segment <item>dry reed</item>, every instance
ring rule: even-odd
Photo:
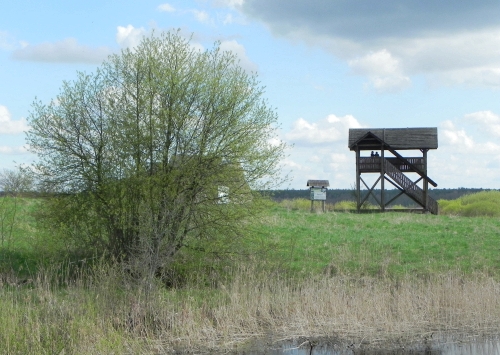
[[[210,288],[192,285],[188,288],[165,290],[159,286],[146,292],[143,288],[128,285],[120,271],[112,268],[101,268],[91,276],[79,277],[63,286],[55,286],[54,277],[50,271],[40,272],[28,286],[2,285],[0,292],[0,330],[0,352],[10,354],[33,353],[41,354],[58,353],[168,353],[178,349],[239,349],[262,337],[274,339],[329,338],[341,344],[362,343],[375,346],[389,342],[408,344],[425,338],[432,334],[495,334],[500,328],[500,283],[489,277],[478,275],[465,277],[457,273],[429,277],[425,280],[408,276],[398,280],[369,278],[356,279],[347,277],[313,276],[309,278],[293,279],[279,274],[267,275],[250,268],[237,269],[226,282],[219,282],[217,287]]]

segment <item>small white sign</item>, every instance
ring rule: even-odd
[[[326,196],[327,188],[313,188],[315,187],[311,188],[311,200],[326,200]]]
[[[225,186],[218,186],[218,198],[217,203],[221,204],[225,204],[229,203],[229,188]]]

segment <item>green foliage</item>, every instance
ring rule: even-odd
[[[0,246],[5,247],[12,243],[13,231],[16,221],[16,216],[18,212],[18,201],[20,200],[15,197],[3,196],[5,197],[0,198]]]
[[[279,206],[286,208],[287,210],[298,211],[311,211],[311,200],[303,198],[295,198],[293,199],[284,199],[279,202]],[[357,210],[356,203],[355,201],[345,200],[340,201],[335,203],[336,204],[325,202],[325,211],[338,211],[351,212]],[[321,201],[315,201],[313,204],[313,210],[318,212],[322,211],[322,206]],[[377,208],[370,203],[366,202],[362,205],[362,209],[365,210],[375,209]],[[400,206],[399,205],[391,208],[395,208],[403,209],[406,207]]]
[[[71,240],[67,243],[75,249],[104,251],[130,263],[130,268],[146,268],[149,275],[169,264],[181,248],[220,240],[221,236],[234,240],[244,235],[246,219],[255,214],[260,203],[260,195],[253,191],[267,188],[267,181],[277,181],[278,165],[285,148],[284,144],[271,144],[276,135],[276,114],[263,98],[263,90],[255,75],[248,74],[239,66],[235,55],[221,50],[218,45],[204,52],[198,51],[176,31],[146,38],[135,48],[110,57],[94,74],[80,73],[75,82],[65,82],[58,97],[49,104],[35,102],[29,120],[31,128],[27,135],[27,142],[40,159],[35,169],[41,188],[52,193],[39,217],[42,224],[59,235],[65,235]]]
[[[356,202],[357,201],[352,201],[344,200],[336,203],[335,202],[334,209],[337,211],[353,211],[357,209]]]
[[[311,208],[311,201],[307,199],[303,198],[298,198],[290,200],[287,199],[280,202],[280,206],[281,206],[289,210],[310,210]]]
[[[0,199],[0,272],[10,266],[9,264],[13,264],[15,269],[19,269],[18,260],[20,256],[15,253],[10,253],[19,238],[19,232],[20,228],[26,227],[27,221],[21,217],[27,216],[26,209],[29,207],[30,201],[19,196],[32,190],[32,179],[22,168],[15,170],[10,170],[4,169],[0,174],[0,189],[2,192]]]
[[[496,219],[477,217],[473,219],[467,218],[404,213],[375,213],[371,214],[339,213],[312,214],[307,211],[297,210],[277,209],[270,217],[262,221],[256,231],[256,235],[260,235],[264,244],[261,249],[266,251],[261,263],[268,263],[268,267],[301,274],[328,272],[328,273],[350,275],[357,277],[365,275],[376,276],[397,276],[408,274],[427,275],[457,270],[468,273],[483,272],[500,275],[498,248],[498,235],[500,231],[500,223]]]
[[[472,194],[483,191],[483,189],[462,188],[450,189],[440,189],[434,188],[429,190],[430,196],[436,200],[452,200],[468,194]],[[273,200],[277,201],[290,200],[301,198],[309,199],[310,193],[309,189],[290,189],[286,190],[274,190],[271,195]],[[356,195],[353,190],[355,188],[347,189],[337,189],[333,188],[328,190],[326,203],[335,204],[342,201],[356,201]],[[406,208],[416,207],[416,203],[411,198],[404,194],[397,198],[394,202]],[[401,192],[397,189],[389,189],[385,191],[385,197],[386,201],[391,200]],[[371,196],[367,200],[372,204],[377,204],[377,201]],[[380,189],[374,189],[374,193],[376,196],[380,196]]]
[[[500,217],[500,191],[496,191],[482,191],[477,193],[465,195],[455,200],[440,200],[438,201],[441,214],[474,217],[481,216]]]
[[[39,204],[38,200],[31,198],[25,198],[9,196],[0,197],[0,232],[1,236],[0,249],[0,275],[13,272],[17,274],[28,274],[35,271],[36,264],[44,258],[43,253],[51,244],[49,240],[43,241],[35,226],[33,214]],[[51,249],[56,251],[56,255],[61,250],[58,246]]]

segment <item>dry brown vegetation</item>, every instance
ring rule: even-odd
[[[41,272],[24,286],[4,278],[0,292],[0,329],[0,352],[10,354],[32,353],[43,354],[63,353],[68,354],[123,353],[169,353],[177,349],[222,350],[240,350],[251,345],[253,341],[266,337],[275,341],[305,337],[326,337],[342,346],[376,347],[382,344],[409,344],[429,337],[433,334],[466,333],[470,335],[495,333],[500,327],[500,283],[489,277],[452,274],[420,279],[408,276],[397,281],[388,279],[333,277],[326,275],[297,280],[280,275],[264,275],[251,268],[241,268],[231,274],[231,281],[221,282],[210,288],[192,285],[187,288],[167,290],[153,286],[149,288],[133,286],[125,281],[125,276],[116,269],[104,267],[95,270],[93,274],[72,281],[62,280],[65,286],[55,286],[54,271]]]

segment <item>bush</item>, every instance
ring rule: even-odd
[[[288,199],[282,200],[279,204],[280,206],[292,211],[302,210],[303,211],[310,211],[311,207],[311,201],[307,199],[303,198],[297,198],[295,199]],[[354,211],[357,209],[355,201],[344,200],[334,203],[336,204],[329,203],[325,203],[325,210],[330,212],[337,211],[345,212]],[[313,207],[315,211],[321,211],[322,207],[321,201],[315,201]],[[362,207],[362,209],[371,209],[376,208],[368,202],[365,202]]]
[[[311,200],[303,198],[299,198],[295,199],[285,199],[280,202],[280,206],[281,206],[289,210],[293,210],[294,211],[299,210],[306,211],[310,211],[311,207]],[[321,201],[315,201],[313,205],[314,211],[318,211],[318,212],[322,210],[322,205]],[[325,203],[325,211],[335,211],[334,205]]]
[[[263,96],[264,92],[255,74],[249,74],[239,65],[237,54],[222,50],[217,43],[213,49],[199,51],[177,31],[144,37],[136,47],[110,56],[93,74],[79,73],[75,81],[63,83],[60,94],[48,104],[34,101],[28,120],[27,145],[39,157],[33,171],[42,191],[55,193],[45,208],[47,212],[42,222],[52,231],[66,236],[88,250],[96,249],[147,271],[146,275],[152,275],[173,261],[178,250],[197,243],[214,243],[226,247],[226,239],[243,239],[247,232],[247,219],[263,211],[264,205],[257,191],[266,190],[279,182],[279,163],[286,147],[285,143],[271,144],[277,134],[277,115]],[[29,184],[15,174],[10,174],[1,185],[19,188]]]
[[[455,200],[439,200],[440,214],[450,215],[468,216],[472,217],[481,216],[500,217],[500,191],[492,190],[494,191],[482,191],[477,193],[465,195]]]
[[[356,210],[356,202],[354,201],[349,201],[343,200],[345,201],[340,201],[336,203],[335,202],[334,209],[337,211],[345,211]]]

